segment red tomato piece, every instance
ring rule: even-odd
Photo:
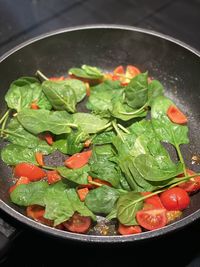
[[[153,209],[149,210],[141,210],[136,213],[136,218],[139,225],[148,230],[153,230],[161,228],[165,226],[167,222],[166,211],[166,209]]]
[[[186,192],[191,193],[195,192],[199,190],[200,190],[200,176],[195,176],[197,177],[194,177],[189,180],[178,185],[178,186],[186,191]],[[189,169],[186,170],[188,175],[193,176],[191,175],[195,175],[195,172]],[[177,177],[183,177],[186,175],[182,174]]]
[[[26,177],[21,176],[17,181],[15,185],[11,186],[9,189],[9,193],[11,193],[17,186],[22,184],[26,184],[30,183],[30,180]]]
[[[160,198],[162,202],[162,203],[167,210],[182,210],[188,207],[189,203],[190,203],[190,199],[187,192],[181,188],[177,187],[175,187],[170,189],[169,189],[160,194]]]
[[[126,69],[126,77],[131,78],[133,78],[137,75],[141,73],[141,71],[136,67],[132,65],[128,65]]]
[[[53,171],[47,171],[47,179],[49,184],[53,184],[61,180],[61,176],[59,174],[56,170],[51,170]]]
[[[59,76],[61,77],[50,77],[49,80],[54,81],[61,81],[65,80],[65,77],[63,76]]]
[[[65,164],[68,168],[75,169],[80,168],[87,164],[92,154],[92,152],[93,151],[89,150],[88,151],[80,153],[77,153],[70,157],[66,160],[65,159]]]
[[[50,145],[53,145],[53,141],[54,143],[52,135],[49,133],[45,133],[44,136],[45,141]]]
[[[63,223],[64,227],[68,230],[72,232],[79,233],[86,233],[89,229],[91,225],[91,219],[90,217],[82,216],[76,212],[70,219]]]
[[[31,109],[37,110],[38,108],[39,110],[39,106],[34,102],[32,103],[31,104]]]
[[[122,235],[129,235],[141,233],[142,231],[141,227],[137,225],[135,226],[127,226],[120,223],[118,228],[118,232]]]
[[[78,189],[77,192],[79,197],[81,201],[84,201],[88,193],[89,193],[89,189],[86,187],[84,188]]]
[[[187,123],[188,119],[187,118],[176,106],[172,105],[170,105],[167,111],[167,115],[172,122],[179,124],[183,124]]]
[[[18,163],[14,169],[14,175],[15,177],[19,177],[23,176],[28,178],[31,181],[37,181],[45,177],[46,176],[46,172],[42,170],[42,169],[37,166],[33,165],[35,164],[25,163]]]
[[[145,199],[144,202],[144,203],[149,205],[153,207],[154,208],[163,209],[164,207],[161,201],[159,196],[158,195],[154,195],[150,197]],[[147,195],[152,193],[150,192],[146,192],[141,195]]]
[[[121,65],[117,67],[116,67],[113,72],[114,74],[115,75],[121,74],[120,75],[126,74],[125,73],[125,71],[123,66]]]
[[[34,220],[49,226],[53,226],[53,221],[45,218],[44,217],[45,210],[44,207],[37,205],[30,205],[32,206],[28,206],[26,210],[26,213],[28,217],[34,219]]]
[[[37,152],[36,151],[35,156],[37,162],[40,166],[44,166],[45,165],[44,162],[43,157],[43,153]]]

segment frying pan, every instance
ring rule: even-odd
[[[166,89],[166,93],[185,113],[189,119],[190,137],[191,143],[182,147],[184,158],[188,167],[198,172],[198,165],[191,166],[191,160],[192,156],[200,151],[199,124],[200,126],[200,107],[199,103],[200,97],[200,79],[199,75],[200,65],[200,54],[194,49],[183,43],[177,40],[167,36],[147,30],[133,27],[106,25],[89,26],[64,29],[42,35],[24,43],[18,46],[1,57],[0,62],[0,79],[1,97],[0,110],[2,115],[6,108],[3,99],[10,83],[17,78],[21,76],[31,76],[39,69],[48,76],[52,76],[64,74],[69,67],[85,64],[96,66],[108,71],[119,65],[126,65],[130,64],[135,65],[143,71],[148,70],[150,76],[154,77],[162,82]],[[200,217],[200,193],[195,194],[192,198],[190,206],[184,213],[183,218],[161,229],[130,236],[100,236],[77,234],[54,229],[36,222],[28,218],[24,214],[24,210],[10,202],[8,192],[7,194],[10,183],[7,178],[11,177],[11,169],[2,162],[0,162],[0,209],[16,220],[36,230],[61,239],[70,240],[74,240],[91,243],[110,243],[133,242],[150,239],[161,236],[182,228]]]

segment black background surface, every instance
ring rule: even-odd
[[[0,0],[0,56],[5,52],[24,41],[43,33],[65,27],[102,23],[129,25],[141,27],[157,31],[175,37],[200,50],[200,37],[199,33],[200,17],[200,0],[142,0],[138,1],[134,0],[104,0],[100,1],[90,0],[22,0]],[[128,244],[109,246],[92,245],[62,242],[48,237],[32,231],[6,217],[8,221],[18,227],[22,231],[12,243],[6,259],[1,264],[1,266],[70,266],[165,266],[200,266],[200,263],[190,263],[200,251],[199,243],[200,231],[200,222],[196,222],[182,230],[176,233],[146,243]],[[4,213],[0,215],[5,218]]]

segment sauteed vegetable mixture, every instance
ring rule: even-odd
[[[1,152],[1,158],[7,164],[13,167],[13,186],[9,188],[10,200],[17,205],[26,207],[27,216],[41,223],[63,230],[80,233],[107,235],[118,234],[124,235],[135,234],[145,231],[158,229],[179,218],[190,203],[190,194],[200,189],[200,176],[186,167],[180,146],[189,143],[188,135],[187,118],[174,102],[165,96],[163,86],[159,81],[149,77],[147,72],[142,73],[137,67],[130,65],[126,67],[119,66],[109,73],[105,73],[98,68],[86,65],[79,68],[71,68],[66,76],[48,78],[38,70],[35,77],[22,77],[12,82],[5,96],[8,110],[1,119],[1,136],[5,141],[5,145]],[[173,159],[164,143],[169,144],[175,148],[177,153],[177,159]],[[86,112],[80,111],[84,105]]]

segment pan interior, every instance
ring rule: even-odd
[[[0,105],[1,115],[5,111],[6,107],[3,99],[10,83],[17,78],[21,76],[32,76],[39,69],[48,76],[54,76],[64,74],[71,67],[77,67],[86,64],[99,67],[108,71],[119,65],[135,65],[142,71],[148,71],[149,75],[159,80],[165,85],[166,93],[180,107],[189,118],[190,140],[190,144],[182,146],[183,153],[187,166],[195,171],[200,171],[200,166],[196,165],[192,165],[192,156],[200,153],[200,140],[199,136],[200,114],[200,108],[199,104],[200,96],[200,80],[199,76],[200,64],[200,60],[198,56],[181,46],[160,37],[143,32],[120,29],[113,29],[99,28],[97,29],[85,29],[59,33],[31,43],[15,52],[0,63],[0,80],[1,100]],[[11,169],[1,161],[0,166],[0,198],[11,207],[23,213],[22,209],[9,202],[8,189],[10,185]],[[190,208],[183,213],[185,217],[200,209],[200,193],[196,193],[192,198]]]

